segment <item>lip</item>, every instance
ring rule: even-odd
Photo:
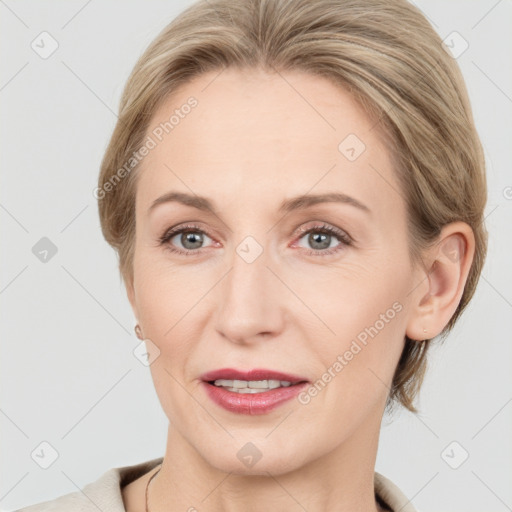
[[[233,413],[252,415],[259,415],[266,414],[294,398],[309,384],[307,380],[299,376],[286,373],[263,369],[257,369],[245,371],[227,368],[211,371],[201,376],[203,387],[208,397],[219,406]],[[272,380],[289,381],[292,386],[276,388],[254,394],[242,394],[230,391],[217,386],[210,382],[218,379],[235,380]]]
[[[299,376],[272,370],[264,369],[253,369],[245,371],[229,368],[224,368],[207,372],[200,377],[203,381],[208,382],[220,379],[253,381],[258,380],[270,380],[289,381],[292,385],[304,382],[308,382],[306,378]]]

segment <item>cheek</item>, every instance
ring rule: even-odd
[[[332,407],[340,407],[335,397],[342,396],[355,406],[360,406],[382,396],[388,390],[403,347],[406,321],[406,296],[409,291],[409,280],[406,272],[399,273],[396,269],[365,265],[365,269],[360,269],[345,267],[343,272],[322,281],[307,298],[308,304],[312,304],[323,322],[316,324],[326,326],[321,336],[311,337],[311,326],[305,336],[314,341],[313,351],[324,367],[323,374],[318,377],[333,383],[329,399],[333,400]]]
[[[407,276],[398,272],[398,268],[385,266],[382,261],[376,262],[356,255],[339,263],[337,267],[295,268],[293,274],[287,277],[293,280],[293,291],[309,308],[302,307],[303,315],[297,318],[309,319],[307,325],[313,325],[315,318],[318,331],[317,341],[323,339],[325,347],[343,348],[344,344],[360,335],[363,342],[366,330],[377,323],[378,331],[390,331],[389,327],[397,315],[399,307],[395,303],[403,304],[404,294],[402,290],[406,289]],[[300,308],[300,302],[296,300],[296,313]],[[385,316],[381,322],[381,315]]]
[[[140,258],[135,269],[138,281],[137,295],[139,319],[144,327],[144,333],[160,350],[159,357],[150,365],[150,369],[156,393],[163,409],[170,423],[179,422],[184,410],[190,406],[190,396],[182,387],[188,380],[190,360],[200,337],[201,324],[198,315],[201,305],[198,301],[202,294],[203,287],[191,277],[196,274],[180,269],[176,270],[153,260]]]
[[[158,348],[160,352],[159,356],[150,366],[157,389],[158,387],[158,373],[164,370],[165,366],[169,371],[169,361],[175,359],[179,350],[175,343],[181,338],[176,337],[176,333],[183,323],[179,321],[183,296],[179,279],[173,278],[170,274],[161,272],[149,261],[139,257],[134,266],[137,308],[139,320],[143,328],[144,336],[152,341]]]
[[[187,306],[191,306],[198,290],[193,273],[185,271],[181,268],[166,263],[165,258],[155,258],[150,255],[141,255],[136,263],[135,268],[137,287],[137,304],[141,320],[156,339],[162,339],[170,337],[177,323],[179,327],[179,319],[185,314]]]
[[[137,303],[140,321],[144,328],[144,335],[153,341],[160,351],[160,357],[150,366],[156,386],[159,379],[166,383],[164,387],[168,393],[172,379],[167,372],[172,373],[180,382],[189,380],[196,377],[191,368],[190,360],[198,349],[198,345],[204,337],[204,333],[209,316],[208,308],[212,309],[215,283],[218,279],[217,273],[209,269],[192,266],[174,265],[161,255],[155,257],[147,254],[140,256],[135,267],[137,287]]]

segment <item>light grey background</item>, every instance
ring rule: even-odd
[[[153,37],[191,1],[87,1],[49,2],[0,0],[1,68],[1,169],[0,216],[2,235],[0,275],[1,333],[1,447],[0,508],[10,510],[71,492],[98,478],[108,468],[138,463],[164,454],[167,420],[156,397],[149,372],[131,353],[139,343],[133,332],[134,319],[119,278],[115,254],[101,237],[94,190],[100,162],[116,120],[116,111],[122,88],[134,63]],[[512,58],[512,1],[417,1],[443,39],[456,30],[470,45],[458,58],[470,93],[477,127],[485,147],[489,192],[486,223],[490,232],[489,253],[476,296],[444,346],[432,351],[430,369],[421,396],[419,417],[403,411],[391,419],[385,417],[376,469],[393,480],[421,511],[512,511],[512,264],[512,169]],[[59,45],[54,54],[43,60],[30,46],[42,31],[48,31]],[[30,455],[44,441],[53,445],[60,457],[47,469],[42,469]],[[31,250],[42,237],[49,237],[59,251],[45,264]],[[466,450],[470,457],[457,469],[449,467],[459,463]]]

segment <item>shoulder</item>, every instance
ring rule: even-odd
[[[376,496],[388,507],[391,512],[417,512],[410,500],[405,495],[396,484],[378,472],[374,472],[374,484]]]
[[[91,504],[92,508],[84,501],[84,497],[78,492],[73,492],[62,496],[55,499],[35,504],[19,509],[13,512],[38,512],[81,511],[98,510]]]
[[[119,508],[118,492],[119,486],[119,468],[112,468],[105,472],[97,480],[86,485],[81,489],[58,497],[54,499],[35,504],[22,508],[14,512],[85,512],[103,510],[108,510],[112,512],[124,512],[124,508]]]
[[[157,458],[134,465],[112,468],[105,472],[96,480],[86,485],[81,489],[58,497],[54,499],[27,506],[13,512],[95,512],[99,510],[111,512],[125,512],[121,488],[151,469],[161,462],[163,458]]]

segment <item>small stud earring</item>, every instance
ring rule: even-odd
[[[139,324],[136,324],[134,328],[135,333],[138,339],[143,340],[143,336]]]

